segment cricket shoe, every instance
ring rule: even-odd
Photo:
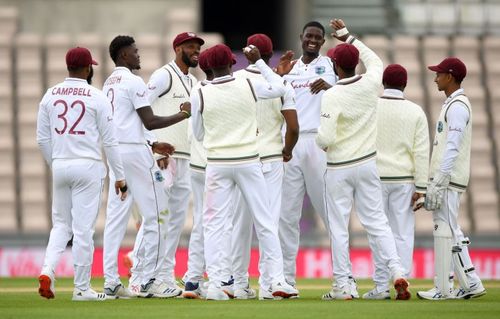
[[[137,296],[137,295],[127,288],[125,287],[120,283],[114,287],[104,287],[104,292],[106,295],[107,299],[129,299]]]
[[[259,289],[259,300],[272,300],[283,299],[280,297],[274,297],[270,288],[266,289],[261,286]]]
[[[231,275],[231,279],[227,282],[222,281],[221,284],[221,289],[227,294],[229,298],[233,299],[234,297],[234,280],[232,276]]]
[[[386,300],[391,299],[390,292],[389,290],[381,291],[383,292],[378,292],[376,288],[374,288],[368,292],[364,294],[363,294],[362,298],[364,299],[371,300]]]
[[[230,298],[222,289],[217,287],[209,286],[208,290],[207,291],[206,300],[210,300],[223,301],[229,300]]]
[[[353,299],[359,299],[359,294],[357,290],[357,283],[353,276],[349,276],[348,279],[348,281],[350,288],[351,295]]]
[[[38,291],[40,295],[41,296],[48,299],[51,299],[55,298],[55,289],[54,284],[55,280],[53,276],[48,274],[43,274],[43,273],[38,277],[39,283],[39,287]]]
[[[349,283],[345,285],[340,287],[336,285],[333,286],[331,291],[327,293],[322,296],[322,300],[329,300],[327,301],[334,300],[352,300],[353,298],[351,291],[351,287]]]
[[[286,282],[279,282],[271,284],[271,292],[273,296],[273,297],[292,298],[298,296],[299,293],[297,289]]]
[[[200,282],[185,282],[185,288],[182,294],[182,297],[188,299],[200,299],[204,298],[203,294],[202,289]]]
[[[477,298],[482,296],[486,294],[486,290],[482,284],[483,283],[480,282],[470,285],[469,289],[458,288],[453,291],[453,297],[456,299],[466,299]]]
[[[238,289],[235,290],[234,295],[234,299],[244,299],[242,300],[251,299],[256,299],[257,295],[256,291],[253,289],[248,285],[246,288]]]
[[[446,296],[441,293],[441,291],[439,291],[437,287],[435,287],[427,291],[418,291],[416,296],[420,299],[422,299],[436,301],[451,299],[454,299],[454,297],[451,293],[453,292],[451,291],[450,290],[450,295]]]
[[[408,288],[409,288],[409,283],[406,279],[401,277],[402,278],[397,278],[394,282],[394,288],[396,291],[396,300],[408,300],[411,298],[411,294]]]
[[[141,285],[141,288],[139,297],[148,298],[171,298],[179,296],[182,294],[182,290],[177,287],[171,287],[166,283],[158,280],[150,279],[148,283],[144,285]]]
[[[105,301],[107,298],[105,293],[98,293],[94,291],[94,290],[90,288],[86,290],[82,290],[77,288],[75,288],[73,292],[73,295],[72,300],[75,301]]]

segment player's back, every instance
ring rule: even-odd
[[[40,104],[40,108],[38,137],[39,141],[44,137],[44,130],[49,127],[44,128],[44,116],[49,119],[47,125],[50,125],[50,138],[52,145],[52,159],[72,159],[87,158],[99,160],[102,159],[100,142],[101,138],[98,121],[112,121],[111,111],[111,107],[105,96],[97,89],[89,85],[86,80],[75,78],[67,78],[66,80],[48,89]]]
[[[108,98],[112,105],[114,121],[117,129],[117,135],[119,143],[136,144],[145,144],[145,140],[142,121],[136,111],[138,108],[149,105],[147,98],[147,89],[143,80],[139,77],[133,74],[128,68],[122,67],[116,67],[110,76],[106,80],[103,87],[103,92]]]

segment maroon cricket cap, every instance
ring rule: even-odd
[[[383,83],[390,86],[395,87],[402,87],[406,86],[407,82],[407,70],[402,66],[398,64],[389,64],[384,71],[383,76]]]
[[[85,67],[91,65],[98,65],[98,63],[94,60],[93,59],[90,52],[87,48],[80,47],[76,47],[68,50],[66,54],[66,63],[68,67]]]
[[[247,38],[247,46],[249,45],[253,45],[257,47],[258,48],[261,55],[269,55],[273,53],[273,46],[272,41],[267,35],[263,34],[254,34]]]
[[[465,64],[459,59],[455,57],[447,57],[442,62],[437,65],[433,66],[428,66],[428,69],[434,71],[438,73],[450,73],[456,80],[461,82],[465,77],[467,72]]]
[[[357,65],[359,61],[359,52],[357,48],[351,44],[343,43],[338,45],[332,50],[331,55],[331,59],[335,61],[335,63],[343,69],[354,69]]]
[[[331,59],[333,59],[333,55],[335,50],[335,47],[333,47],[328,50],[326,55]]]
[[[208,60],[208,64],[210,68],[218,68],[226,66],[232,66],[234,61],[234,56],[230,48],[223,44],[218,44],[209,49]]]
[[[191,40],[195,40],[199,42],[200,45],[202,45],[206,42],[201,38],[199,37],[193,32],[185,32],[178,34],[173,41],[173,47],[175,48],[179,45],[183,43]]]
[[[210,69],[208,62],[209,53],[209,49],[206,49],[199,54],[198,61],[199,67],[204,71],[206,71]]]

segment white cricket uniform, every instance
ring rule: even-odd
[[[166,200],[166,194],[163,189],[163,176],[153,157],[151,149],[146,142],[143,124],[136,110],[150,105],[147,99],[147,87],[143,80],[124,67],[116,67],[104,84],[103,90],[113,105],[115,123],[117,127],[119,147],[129,188],[129,193],[126,201],[121,201],[113,194],[114,190],[110,187],[108,201],[103,243],[105,287],[114,287],[120,283],[117,262],[118,251],[125,233],[130,214],[131,206],[133,201],[137,204],[142,215],[142,232],[144,240],[138,242],[139,246],[134,248],[134,254],[142,250],[146,251],[144,259],[134,255],[134,268],[142,269],[140,282],[144,284],[159,274],[160,262],[164,255],[164,234],[165,230],[161,227],[168,211],[165,204]],[[110,173],[110,182],[112,186],[116,179],[115,175]]]
[[[171,126],[153,131],[159,140],[168,142],[175,147],[175,152],[171,157],[176,161],[176,172],[168,201],[169,214],[167,221],[167,243],[165,257],[162,263],[159,279],[171,285],[175,284],[174,270],[175,264],[175,254],[186,217],[191,190],[189,165],[190,153],[190,147],[188,139],[188,121],[182,121]],[[175,62],[175,60],[156,70],[152,75],[148,83],[149,101],[155,114],[163,116],[170,116],[179,112],[181,103],[189,101],[191,90],[197,82],[196,78],[191,74],[183,74]]]
[[[404,276],[409,277],[412,269],[415,225],[415,214],[411,205],[412,194],[416,191],[425,194],[428,177],[430,140],[426,115],[420,106],[410,101],[405,99],[402,91],[393,89],[386,89],[378,101],[377,110],[377,166],[382,185],[382,190],[384,210],[395,239],[397,251],[404,269]],[[375,268],[374,281],[378,292],[389,290],[390,272],[386,267],[375,242],[370,240],[370,245],[372,249]]]
[[[354,201],[359,219],[375,247],[380,250],[384,265],[390,269],[392,277],[401,277],[403,271],[396,248],[393,234],[383,210],[381,185],[376,166],[376,114],[378,94],[382,79],[383,65],[379,57],[360,41],[350,36],[347,40],[359,50],[361,60],[368,70],[364,75],[358,75],[340,80],[323,95],[321,110],[321,123],[316,141],[319,147],[327,150],[327,168],[325,176],[326,189],[325,193],[326,209],[330,232],[333,263],[333,273],[339,289],[348,284],[348,279],[352,272],[349,254],[349,237],[348,228],[350,215]]]
[[[310,90],[310,85],[316,80],[321,78],[331,85],[335,85],[336,79],[331,60],[327,57],[321,55],[308,64],[304,64],[301,57],[296,63],[290,73],[284,76],[285,80],[291,84],[295,91],[296,107],[300,130],[299,138],[292,154],[292,159],[285,164],[285,168],[282,192],[282,204],[280,217],[279,234],[283,253],[285,277],[288,283],[295,285],[296,267],[296,261],[299,245],[300,225],[299,225],[305,193],[307,193],[315,210],[326,224],[323,193],[324,194],[323,174],[326,168],[326,155],[316,144],[314,140],[317,134],[320,121],[320,108],[323,91],[313,95]]]
[[[94,228],[99,209],[102,190],[106,173],[106,168],[102,160],[101,145],[103,146],[111,168],[118,181],[125,178],[116,135],[111,106],[105,95],[82,79],[74,78],[66,78],[64,82],[48,89],[40,104],[37,125],[37,141],[45,159],[52,169],[53,183],[52,221],[53,225],[48,242],[42,273],[53,275],[59,259],[72,235],[74,236],[72,249],[75,274],[74,283],[76,288],[86,290],[90,288],[90,277],[94,246],[93,241]],[[111,196],[121,200],[114,192]]]
[[[470,173],[470,159],[472,136],[472,107],[469,100],[465,95],[463,89],[458,89],[449,96],[445,101],[443,105],[437,122],[431,159],[430,174],[431,179],[440,171],[446,174],[451,174],[451,179],[448,188],[444,193],[442,207],[434,211],[433,216],[434,223],[439,220],[444,222],[450,226],[453,238],[453,246],[459,246],[462,250],[460,256],[470,285],[482,282],[481,281],[474,269],[468,250],[469,239],[465,237],[458,222],[458,218],[460,201],[460,196],[465,192],[469,181]],[[470,287],[461,287],[467,289]]]
[[[272,71],[263,60],[258,60],[256,65],[269,83],[235,78],[229,75],[214,79],[211,84],[200,89],[191,97],[193,134],[199,141],[203,140],[203,144],[207,151],[207,162],[205,188],[206,194],[205,210],[203,214],[203,221],[205,244],[205,259],[211,287],[220,287],[222,281],[226,280],[223,272],[226,265],[223,264],[229,252],[225,250],[224,237],[225,225],[231,221],[231,203],[233,190],[238,186],[250,208],[254,220],[262,257],[270,263],[267,268],[273,281],[284,281],[282,257],[277,231],[269,222],[270,214],[266,183],[263,175],[257,147],[257,137],[256,102],[258,98],[274,98],[284,95],[284,86],[281,78]],[[257,98],[256,92],[260,92]]]
[[[283,160],[282,151],[283,147],[282,128],[284,121],[282,111],[295,110],[295,92],[289,83],[285,83],[286,92],[282,97],[270,100],[261,100],[257,102],[257,144],[269,196],[272,226],[278,230],[281,207],[283,176]],[[232,254],[232,268],[234,280],[234,289],[245,289],[248,285],[248,273],[253,225],[252,217],[248,210],[248,206],[243,199],[240,192],[238,191],[233,218],[233,229],[231,250]],[[265,81],[258,68],[253,64],[233,74],[235,78],[248,78],[254,81]],[[267,263],[262,257],[259,261],[261,272],[260,287],[269,287],[272,282],[266,267]]]

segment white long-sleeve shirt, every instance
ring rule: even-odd
[[[418,192],[425,192],[428,179],[429,163],[429,152],[430,146],[429,133],[426,115],[420,106],[410,101],[405,99],[402,91],[393,89],[386,89],[378,101],[377,112],[377,166],[380,178],[382,182],[391,183],[414,183]]]
[[[255,64],[266,81],[250,81],[252,85],[256,99],[270,99],[282,96],[285,92],[285,88],[281,77],[275,73],[273,71],[261,58]],[[191,96],[191,104],[192,122],[193,134],[197,140],[201,141],[204,137],[204,132],[202,112],[200,108],[200,97],[199,92],[193,93]],[[224,82],[233,78],[230,74],[222,77],[214,78],[212,82],[207,87],[216,83]]]
[[[118,144],[112,111],[112,105],[102,92],[88,84],[85,79],[73,78],[66,78],[64,82],[58,84],[48,89],[40,103],[37,124],[37,141],[45,159],[50,166],[53,160],[80,159],[89,159],[102,161],[101,146],[103,146],[111,168],[118,180],[124,179],[123,165],[117,148]]]
[[[377,55],[360,41],[349,35],[347,42],[353,44],[359,51],[361,61],[365,64],[367,71],[362,75],[357,75],[337,81],[336,85],[326,91],[323,95],[321,106],[321,122],[316,140],[319,147],[327,150],[327,168],[337,168],[357,165],[376,156],[376,108],[378,101],[378,93],[382,82],[383,64]]]

